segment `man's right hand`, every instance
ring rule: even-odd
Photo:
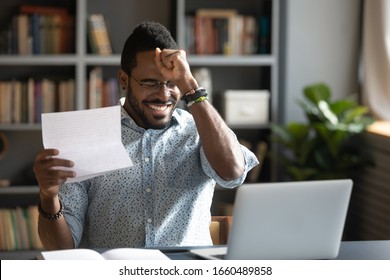
[[[44,149],[37,154],[34,164],[33,169],[39,185],[40,187],[40,195],[46,197],[56,197],[59,191],[59,186],[64,183],[68,178],[72,178],[76,176],[75,172],[68,169],[73,167],[75,165],[72,161],[56,157],[60,152],[56,149]]]

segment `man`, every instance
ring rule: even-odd
[[[73,161],[61,158],[60,151],[53,149],[42,150],[36,157],[34,169],[40,188],[40,204],[39,233],[44,246],[48,249],[83,247],[97,248],[211,245],[209,230],[211,201],[216,182],[223,187],[231,188],[242,184],[248,171],[259,162],[249,150],[239,144],[234,134],[225,124],[214,108],[207,100],[207,92],[199,86],[192,74],[184,51],[179,49],[167,29],[158,23],[144,22],[137,26],[125,43],[121,59],[121,69],[118,75],[120,84],[127,93],[122,110],[122,141],[133,162],[134,166],[77,183],[65,183],[67,178],[74,177],[75,172],[61,170],[57,167],[73,167]],[[175,107],[181,98],[185,100],[191,113]]]

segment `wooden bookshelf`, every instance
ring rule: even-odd
[[[0,53],[0,81],[11,81],[16,78],[24,82],[29,76],[37,79],[46,78],[57,80],[74,79],[74,110],[88,109],[87,94],[87,86],[91,70],[97,67],[102,67],[102,79],[116,78],[120,63],[120,54],[125,40],[137,23],[147,19],[157,21],[168,27],[179,43],[180,47],[185,47],[185,17],[199,9],[235,9],[239,14],[257,17],[265,15],[269,18],[269,33],[268,42],[269,48],[265,53],[239,54],[226,55],[222,54],[204,55],[189,54],[188,60],[192,68],[207,67],[211,71],[213,87],[213,103],[220,111],[223,92],[228,89],[268,89],[271,93],[269,108],[269,122],[278,122],[280,114],[278,110],[279,99],[278,80],[278,69],[279,5],[279,0],[247,0],[243,1],[195,0],[145,0],[141,2],[134,0],[112,0],[108,6],[106,0],[67,0],[49,1],[39,0],[34,3],[65,9],[74,20],[72,33],[74,37],[73,44],[69,51],[58,53],[26,54]],[[35,155],[42,147],[40,123],[14,123],[0,123],[0,131],[9,139],[9,149],[0,162],[0,178],[10,179],[12,186],[7,190],[0,190],[0,207],[14,207],[36,203],[38,194],[32,166]],[[90,14],[104,14],[110,34],[112,54],[102,56],[92,53],[88,46],[88,38],[87,19]],[[238,137],[250,141],[255,146],[260,141],[267,141],[270,134],[269,123],[259,125],[248,125],[232,126]],[[30,1],[12,0],[0,2],[0,30],[6,27],[20,6]],[[272,181],[273,173],[272,164],[268,161],[262,168],[259,181]]]

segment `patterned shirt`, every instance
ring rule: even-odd
[[[61,186],[59,195],[64,207],[64,215],[72,233],[75,247],[103,248],[124,247],[150,247],[212,245],[209,231],[211,203],[216,183],[225,188],[232,188],[243,183],[248,171],[258,163],[255,155],[243,146],[241,147],[245,158],[245,173],[234,181],[226,181],[219,177],[206,159],[192,115],[184,110],[176,109],[172,117],[171,125],[164,129],[144,129],[136,125],[122,107],[122,141],[134,165],[128,168],[114,171],[77,183],[67,183]]]

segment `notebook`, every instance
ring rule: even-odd
[[[233,222],[227,245],[223,247],[194,249],[190,252],[206,259],[330,259],[337,258],[340,246],[353,183],[349,178],[339,180],[332,180],[293,182],[260,183],[244,184],[237,189],[236,198],[233,213]]]

